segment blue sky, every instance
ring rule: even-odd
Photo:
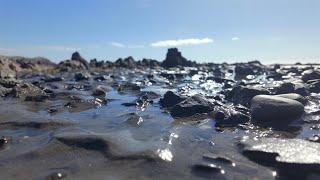
[[[55,62],[70,58],[72,52],[77,50],[87,59],[96,58],[106,60],[114,60],[120,57],[126,57],[130,55],[138,59],[145,57],[163,60],[168,47],[177,46],[188,59],[200,61],[215,62],[231,62],[258,59],[265,63],[281,62],[285,63],[302,62],[316,62],[320,60],[320,0],[315,0],[0,0],[0,54],[5,55],[40,56],[48,57]]]

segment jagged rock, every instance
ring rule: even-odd
[[[88,73],[76,73],[74,77],[75,81],[89,80],[90,76],[90,74]]]
[[[264,124],[273,125],[286,125],[298,118],[304,113],[304,105],[299,102],[298,101],[282,97],[277,96],[265,95],[256,95],[251,101],[251,109],[252,121]]]
[[[157,60],[149,59],[143,59],[142,61],[138,61],[138,63],[137,63],[139,66],[152,68],[159,67],[160,65],[160,64]]]
[[[42,72],[50,70],[52,70],[56,65],[49,60],[45,58],[39,57],[34,58],[30,58],[15,56],[10,57],[8,56],[0,56],[0,78],[16,78],[18,72],[31,72],[29,71],[37,72]]]
[[[175,118],[180,118],[192,116],[198,114],[208,113],[213,110],[214,105],[206,100],[200,95],[195,95],[191,97],[190,97],[179,103],[174,106],[173,107],[170,112],[171,115]]]
[[[244,63],[237,63],[235,68],[235,72],[236,78],[242,78],[248,75],[253,75],[262,74],[264,71],[264,66],[258,61],[250,61],[252,62]]]
[[[87,70],[89,67],[89,65],[87,61],[81,56],[79,52],[74,52],[72,55],[71,60],[73,61],[77,61],[83,64],[86,68]]]
[[[250,120],[249,109],[246,108],[242,106],[243,107],[221,106],[216,106],[215,105],[214,110],[211,114],[213,114],[213,118],[214,118],[216,122],[216,126],[221,126],[225,127],[230,126],[234,126],[248,122]]]
[[[316,80],[311,80],[307,82],[308,86],[310,91],[314,93],[320,93],[320,79],[314,79]]]
[[[190,61],[189,61],[181,55],[181,51],[180,53],[177,48],[170,48],[167,53],[166,58],[162,63],[161,66],[167,68],[175,67],[180,66],[193,66],[196,64]]]
[[[235,86],[227,95],[227,99],[231,101],[235,104],[240,104],[248,107],[250,106],[250,102],[253,97],[257,95],[267,95],[271,93],[267,90],[263,88],[257,87]]]
[[[130,68],[134,68],[136,67],[136,63],[134,59],[132,58],[134,57],[129,56],[131,57],[128,57],[124,59],[121,58],[116,61],[115,64],[117,67]]]
[[[307,70],[302,73],[303,74],[302,76],[302,80],[305,82],[310,81],[308,80],[320,79],[320,72],[315,70]]]
[[[79,61],[66,60],[61,62],[60,62],[57,67],[57,71],[58,70],[61,72],[78,71],[79,70],[86,70],[87,68],[84,64]]]
[[[282,94],[293,93],[295,90],[295,84],[294,84],[290,82],[285,82],[287,83],[283,83],[279,86],[275,88],[276,94]]]
[[[105,64],[105,62],[103,61],[97,61],[97,59],[93,59],[91,60],[90,61],[89,65],[90,67],[99,68],[104,68]]]
[[[177,104],[186,99],[184,98],[183,98],[177,95],[171,91],[167,91],[164,95],[164,97],[160,99],[160,105],[163,107],[167,108],[172,107]]]

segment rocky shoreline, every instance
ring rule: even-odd
[[[138,127],[146,121],[135,112],[147,112],[151,109],[161,115],[176,122],[191,124],[194,129],[186,132],[199,131],[198,125],[210,120],[212,131],[220,132],[229,131],[241,131],[236,135],[245,138],[235,142],[225,141],[237,145],[239,153],[248,158],[258,166],[266,166],[279,173],[268,178],[299,177],[304,178],[319,177],[320,153],[319,135],[320,87],[320,65],[311,64],[273,65],[264,65],[257,61],[253,61],[246,63],[224,64],[217,64],[211,63],[201,64],[185,59],[176,47],[168,50],[166,58],[163,62],[150,59],[136,61],[131,57],[116,60],[115,62],[92,60],[88,62],[77,52],[73,53],[70,60],[66,60],[56,64],[44,58],[0,57],[0,92],[3,114],[5,103],[22,104],[26,107],[32,109],[24,112],[34,113],[40,116],[55,118],[62,114],[68,117],[67,112],[85,116],[84,112],[97,113],[100,107],[110,108],[111,117],[117,119],[119,114],[112,114],[112,103],[122,99],[120,105],[113,105],[119,109],[133,111],[125,115],[126,123],[130,126]],[[30,121],[33,117],[26,120],[14,120],[23,116],[5,115],[0,121],[0,127],[9,133],[0,133],[3,137],[0,142],[0,148],[20,145],[10,135],[10,131],[21,128],[46,129],[59,129],[50,131],[55,135],[49,136],[60,144],[100,152],[112,160],[141,160],[152,161],[159,158],[165,161],[172,159],[170,153],[160,150],[153,150],[154,145],[148,142],[148,147],[138,148],[130,146],[124,148],[126,142],[115,142],[111,133],[104,135],[81,132],[71,133],[71,129],[64,133],[60,133],[60,127],[72,127],[74,122],[64,120],[60,121],[45,121],[41,119]],[[224,155],[220,157],[209,157],[209,162],[194,163],[189,172],[196,177],[226,177],[230,178],[238,176],[228,164],[236,163],[247,164],[246,160],[230,160]],[[5,161],[6,157],[0,155],[1,166],[10,167]],[[294,147],[306,146],[305,150],[295,151]],[[6,153],[14,157],[18,155],[10,149]],[[65,176],[72,176],[78,173],[68,171]],[[50,174],[48,178],[55,177],[55,174]],[[72,114],[68,119],[74,121]],[[293,151],[296,156],[290,156]],[[9,172],[6,177],[12,177]],[[303,160],[302,156],[309,157]],[[37,160],[32,160],[38,165]]]

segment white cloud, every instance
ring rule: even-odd
[[[237,41],[241,39],[238,37],[234,37],[230,40],[235,41]]]
[[[126,48],[133,49],[144,48],[144,45],[128,45],[117,42],[113,42],[109,44],[112,46],[118,48]]]
[[[124,44],[116,42],[111,42],[110,45],[117,48],[125,48],[126,46]]]
[[[187,39],[169,40],[155,42],[150,45],[153,47],[165,47],[180,46],[195,45],[206,44],[213,43],[214,40],[209,38],[198,39],[192,38],[191,39]]]

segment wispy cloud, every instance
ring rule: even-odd
[[[238,37],[234,37],[230,40],[235,41],[239,41],[241,39]]]
[[[31,46],[26,48],[26,49],[37,50],[53,51],[62,52],[70,52],[82,50],[79,48],[70,47],[66,46],[54,45],[38,45],[36,46]]]
[[[214,41],[214,40],[209,38],[205,38],[201,39],[192,38],[190,39],[184,39],[172,40],[168,40],[160,41],[152,43],[151,44],[152,47],[167,47],[180,46],[195,45],[206,44],[213,43]]]
[[[124,44],[116,42],[111,42],[110,45],[117,48],[125,48],[126,46]]]
[[[142,45],[127,45],[122,43],[116,42],[112,42],[109,44],[113,47],[118,48],[127,48],[132,49],[143,48],[146,46]]]

